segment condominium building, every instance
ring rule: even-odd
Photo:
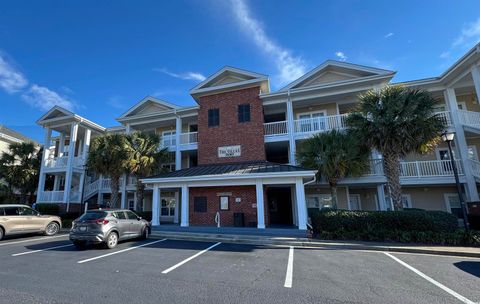
[[[122,177],[120,190],[122,207],[152,212],[152,225],[175,223],[183,226],[196,225],[216,225],[218,218],[222,226],[231,226],[242,222],[246,226],[263,227],[289,226],[306,229],[307,208],[320,208],[331,205],[330,189],[325,181],[315,179],[315,171],[299,167],[295,160],[295,152],[302,141],[316,133],[346,128],[345,118],[358,101],[358,95],[371,89],[378,89],[391,83],[395,71],[329,60],[278,91],[271,91],[268,75],[225,66],[189,91],[195,102],[193,106],[182,107],[153,97],[145,97],[117,119],[119,126],[110,128],[103,127],[60,107],[55,107],[37,121],[45,130],[45,145],[55,147],[44,154],[37,203],[59,203],[67,209],[78,208],[86,201],[103,206],[110,200],[109,178],[84,170],[91,138],[110,132],[130,133],[135,131],[152,132],[161,138],[161,144],[172,154],[172,162],[163,165],[171,169],[169,173],[148,177],[142,180],[147,186],[146,196],[142,204],[136,205],[135,180],[131,175]],[[477,151],[480,144],[480,45],[477,45],[438,77],[409,81],[400,84],[408,87],[428,90],[437,98],[436,113],[444,120],[450,131],[455,132],[453,156],[443,143],[430,153],[422,155],[412,154],[401,161],[401,178],[404,207],[446,211],[461,215],[450,158],[456,162],[468,201],[479,201],[477,183],[480,179],[480,164]],[[378,153],[372,153],[370,170],[363,177],[343,179],[338,185],[338,208],[352,210],[388,210],[392,208],[388,195],[381,157]]]

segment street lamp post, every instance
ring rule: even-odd
[[[463,219],[465,230],[467,232],[469,232],[469,225],[467,217],[467,211],[465,201],[463,198],[463,196],[460,181],[459,183],[459,178],[457,169],[453,155],[452,148],[451,144],[454,139],[454,133],[445,131],[441,136],[443,141],[447,143],[449,152],[449,158],[450,158],[453,171],[455,179],[456,185],[462,211]]]

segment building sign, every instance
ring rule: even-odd
[[[218,157],[220,158],[233,157],[237,157],[241,156],[241,146],[239,145],[235,145],[237,146],[228,146],[218,147]]]

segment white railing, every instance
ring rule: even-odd
[[[264,135],[267,136],[283,135],[288,133],[288,122],[286,121],[278,121],[276,122],[264,123]]]
[[[434,160],[430,161],[418,161],[402,162],[400,163],[401,177],[428,177],[449,176],[453,176],[453,168],[450,160]],[[460,160],[455,160],[456,165],[458,174],[463,175],[463,168]]]
[[[180,136],[180,143],[183,144],[194,144],[198,142],[198,132],[190,132],[186,133],[181,133]]]
[[[476,112],[463,110],[458,110],[460,121],[463,125],[471,126],[480,128],[480,112]]]
[[[100,182],[100,180],[98,179],[94,181],[86,185],[85,184],[85,188],[84,192],[86,197],[89,196],[95,192],[99,190]]]
[[[39,195],[39,201],[42,202],[62,202],[64,197],[64,191],[41,191]]]
[[[102,179],[101,188],[99,189],[104,190],[110,189],[110,179]]]
[[[448,111],[441,111],[439,112],[435,112],[435,115],[441,119],[447,127],[452,125],[450,112]]]
[[[318,117],[306,119],[299,119],[294,121],[295,129],[295,133],[312,133],[328,131],[334,129],[343,129],[347,127],[345,121],[348,114],[339,114],[341,115],[326,116],[322,117]]]
[[[369,171],[364,175],[382,175],[384,174],[383,167],[383,160],[381,159],[371,159],[370,162],[370,166]]]
[[[83,157],[77,156],[78,157],[74,157],[73,164],[74,162],[74,167],[79,167],[83,168],[84,164],[85,166],[85,161]]]
[[[478,178],[480,178],[480,162],[476,160],[469,159],[470,166],[472,171],[472,175],[473,175]]]
[[[167,148],[168,147],[175,147],[176,145],[176,136],[174,135],[165,135],[160,138],[160,143],[161,147]]]
[[[67,156],[63,156],[61,157],[57,157],[45,160],[45,167],[48,168],[65,168],[67,165],[68,161],[68,157]]]

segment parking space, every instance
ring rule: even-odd
[[[10,303],[13,295],[27,299],[31,303],[55,302],[83,303],[101,300],[106,303],[137,299],[142,303],[171,302],[210,303],[214,302],[231,303],[250,302],[273,303],[283,302],[300,303],[472,303],[480,302],[480,259],[404,254],[387,254],[380,252],[351,251],[250,245],[186,241],[153,238],[120,243],[117,248],[110,250],[94,247],[79,251],[68,241],[68,237],[60,235],[53,238],[33,236],[24,239],[18,238],[0,242],[0,275],[2,282],[0,289],[0,303]]]

